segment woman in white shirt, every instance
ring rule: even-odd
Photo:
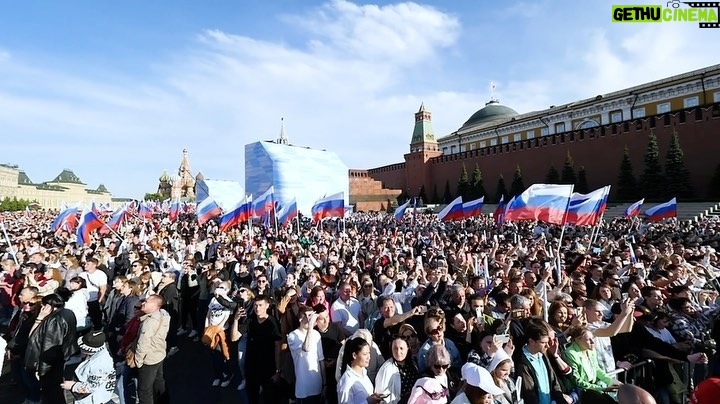
[[[77,276],[69,280],[68,287],[72,294],[67,301],[64,308],[71,310],[74,314],[76,318],[77,329],[85,329],[90,325],[88,319],[88,310],[87,303],[89,299],[89,293],[87,289],[85,279]]]
[[[343,360],[341,368],[342,374],[337,386],[338,402],[345,404],[377,404],[382,402],[383,396],[378,393],[373,393],[373,385],[367,374],[366,368],[369,364],[370,360],[370,346],[367,341],[360,337],[356,337],[348,341],[345,345],[345,349],[343,355]]]
[[[416,364],[410,353],[407,340],[401,336],[395,336],[391,343],[391,348],[392,356],[381,366],[375,379],[375,392],[388,396],[383,399],[384,403],[396,404],[400,402],[407,402],[413,387],[419,376]]]

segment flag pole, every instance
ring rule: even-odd
[[[573,191],[574,191],[574,184],[571,184],[570,192],[563,217],[563,221],[561,231],[559,238],[557,251],[556,258],[556,267],[558,278],[558,284],[562,281],[561,254],[561,249],[564,235],[567,224],[567,220],[568,210]],[[544,291],[543,307],[545,321],[548,321],[548,300],[549,296],[548,296],[547,287]]]
[[[125,239],[121,236],[105,222],[103,220],[103,225],[106,227],[114,234],[124,243]]]
[[[5,227],[4,221],[2,221],[1,223],[0,221],[0,226],[2,229],[4,236],[9,248],[12,253],[13,259],[16,265],[19,265],[14,248],[11,243]]]
[[[273,210],[272,208],[273,219],[275,232],[276,236],[278,233],[278,224],[276,206],[273,200]]]

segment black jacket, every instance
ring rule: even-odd
[[[135,315],[135,306],[139,303],[140,299],[139,296],[131,295],[123,296],[110,322],[111,327],[116,334],[117,335],[124,335],[126,326]]]
[[[521,396],[526,403],[539,403],[539,397],[537,387],[538,380],[534,369],[524,353],[522,346],[518,346],[513,356],[515,367],[515,375],[522,377]],[[551,400],[560,403],[564,403],[562,388],[548,359],[545,355],[542,355],[542,360],[546,367],[550,384],[550,392]]]
[[[56,366],[62,367],[69,358],[79,351],[76,333],[76,321],[74,313],[70,310],[64,308],[55,311],[42,320],[35,330],[31,332],[25,356],[25,367],[30,370],[37,371],[42,376]]]
[[[179,293],[177,287],[175,283],[170,283],[162,288],[159,292],[159,295],[165,299],[165,304],[162,308],[166,310],[172,317],[177,317],[179,313],[179,307],[180,303],[179,298]]]

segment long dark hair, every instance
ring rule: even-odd
[[[353,354],[358,354],[365,346],[369,346],[368,342],[364,339],[360,337],[356,337],[346,342],[345,347],[343,354],[343,359],[341,369],[341,374],[345,372],[346,369],[350,364],[353,360]]]

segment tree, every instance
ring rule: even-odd
[[[477,163],[471,181],[472,191],[473,189],[472,196],[473,199],[477,199],[485,196],[486,193],[484,188],[482,174],[478,164]]]
[[[409,194],[406,190],[402,190],[402,191],[398,196],[396,199],[397,205],[399,206],[405,203],[409,198]]]
[[[424,184],[423,184],[420,189],[418,197],[419,197],[419,201],[418,199],[417,204],[419,206],[424,206],[427,202],[428,201]]]
[[[677,132],[673,132],[669,146],[666,154],[665,171],[665,197],[670,198],[675,197],[685,199],[693,197],[694,193],[690,178],[690,173],[686,168],[684,162],[684,155],[680,146],[679,137]]]
[[[444,192],[443,199],[443,203],[448,204],[452,202],[453,201],[453,197],[450,189],[450,185],[449,180],[446,180],[445,190]]]
[[[575,192],[586,194],[590,192],[590,191],[586,176],[586,171],[583,165],[579,168],[578,173],[577,183],[575,187]]]
[[[495,197],[496,202],[500,202],[501,196],[505,196],[507,195],[507,191],[503,175],[501,173],[498,180],[495,196]]]
[[[162,194],[158,193],[146,193],[144,197],[144,200],[147,201],[161,201],[165,199]]]
[[[25,210],[32,202],[26,199],[18,199],[15,197],[11,198],[6,196],[0,203],[0,211],[18,211]]]
[[[436,204],[440,203],[440,199],[437,183],[435,183],[433,189],[432,198],[431,203]]]
[[[720,198],[720,164],[718,164],[713,175],[711,179],[710,186],[708,190],[708,198],[716,199]]]
[[[617,198],[622,201],[628,201],[635,200],[638,196],[636,180],[633,174],[633,170],[628,148],[626,145],[625,147],[622,160],[620,166],[620,172],[618,178]]]
[[[643,192],[643,197],[647,199],[658,199],[664,196],[665,194],[664,190],[665,184],[662,167],[659,158],[659,149],[656,136],[651,132],[648,138],[648,142],[646,152],[644,156],[645,165],[641,184]]]
[[[457,189],[457,195],[462,197],[464,201],[469,200],[471,188],[470,182],[467,170],[465,165],[463,163],[461,174],[458,182]]]
[[[560,175],[556,168],[552,164],[546,176],[545,182],[548,184],[558,184],[560,181]]]
[[[517,196],[521,194],[525,189],[522,177],[522,173],[518,163],[515,171],[513,180],[511,184],[510,196]]]
[[[565,163],[562,170],[560,184],[570,184],[575,185],[577,182],[577,178],[575,172],[574,166],[574,162],[570,154],[570,151],[568,150]]]

